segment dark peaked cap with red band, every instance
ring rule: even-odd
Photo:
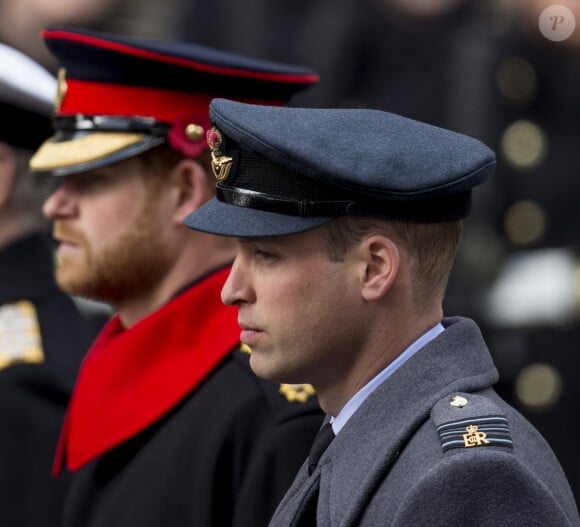
[[[31,161],[31,170],[52,175],[66,175],[93,169],[131,157],[166,142],[186,155],[196,157],[207,147],[205,136],[209,123],[208,109],[211,98],[222,97],[247,102],[279,106],[287,104],[294,93],[318,81],[318,77],[311,69],[255,59],[192,44],[114,35],[93,31],[59,27],[45,30],[43,35],[46,45],[59,61],[59,87],[55,103],[54,136],[41,147]]]
[[[214,126],[208,134],[214,173],[217,179],[216,196],[185,219],[185,224],[194,229],[220,235],[243,237],[278,236],[306,231],[320,226],[339,216],[359,216],[417,222],[451,221],[466,217],[470,211],[472,188],[486,181],[494,172],[495,154],[481,142],[467,136],[383,111],[364,109],[327,109],[270,107],[217,99],[210,104],[210,116]]]

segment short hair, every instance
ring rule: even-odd
[[[142,152],[136,156],[143,161],[146,167],[151,168],[158,168],[169,169],[176,165],[180,160],[184,158],[183,154],[166,144],[163,144],[152,149]]]
[[[170,170],[182,160],[188,158],[184,154],[168,145],[164,144],[144,152],[138,156],[150,170],[150,172],[159,172],[163,173],[168,170]],[[210,149],[206,149],[198,156],[193,159],[202,166],[208,177],[208,186],[215,192],[215,181],[212,175]]]
[[[411,260],[411,274],[413,281],[413,296],[418,313],[430,305],[435,300],[442,301],[446,288],[463,227],[462,220],[443,222],[423,223],[404,221],[389,221],[371,218],[341,216],[326,225],[323,249],[330,260],[336,262],[343,261],[346,254],[351,248],[367,236],[376,233],[387,235],[405,246]]]

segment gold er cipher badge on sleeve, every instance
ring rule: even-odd
[[[507,418],[503,415],[482,415],[477,417],[470,417],[466,419],[448,422],[442,424],[437,427],[443,451],[445,452],[451,449],[459,448],[464,449],[472,449],[475,447],[501,447],[511,449],[513,448],[513,443]]]
[[[466,434],[463,434],[464,445],[467,449],[467,447],[479,446],[485,444],[489,444],[489,441],[486,439],[487,433],[478,431],[478,427],[474,425],[470,426],[466,427]]]

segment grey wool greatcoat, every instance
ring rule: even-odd
[[[580,525],[577,507],[562,469],[550,448],[537,431],[518,413],[498,396],[491,387],[498,379],[498,374],[477,325],[468,318],[443,319],[446,330],[417,353],[374,391],[352,417],[323,454],[313,474],[309,478],[306,463],[300,470],[293,484],[279,505],[269,527],[302,527],[315,525],[311,505],[317,501],[316,524],[321,527],[380,526],[403,527],[488,527],[564,527]]]

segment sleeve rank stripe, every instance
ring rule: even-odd
[[[489,424],[491,423],[496,424],[507,425],[508,423],[507,419],[503,416],[486,416],[484,417],[475,417],[467,419],[445,423],[437,427],[437,430],[440,431],[447,428],[454,427],[459,427],[463,428],[467,425],[473,424],[480,425]]]
[[[469,448],[481,446],[499,446],[509,448],[513,448],[513,443],[511,437],[507,419],[503,416],[485,416],[446,423],[437,427],[443,451],[445,452],[451,449],[458,448]]]
[[[506,427],[478,427],[478,430],[483,431],[487,433],[492,432],[502,432],[509,435],[510,430]],[[465,427],[460,429],[455,429],[439,433],[440,438],[451,435],[465,434]]]
[[[510,439],[490,438],[488,437],[490,443],[486,444],[476,445],[479,446],[499,446],[509,448],[513,448],[513,441]],[[442,448],[444,452],[456,448],[467,448],[463,439],[461,440],[456,440],[452,441],[442,442]]]

